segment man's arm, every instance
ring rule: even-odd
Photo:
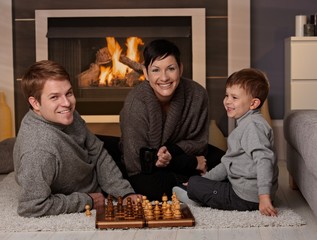
[[[63,194],[53,194],[51,188],[57,173],[55,157],[49,153],[41,151],[34,151],[26,153],[22,156],[20,165],[16,172],[18,182],[21,187],[21,193],[19,197],[18,212],[19,215],[27,217],[38,217],[48,215],[56,215],[65,213],[82,212],[86,203],[92,205],[92,199],[85,193],[74,192],[67,195]]]

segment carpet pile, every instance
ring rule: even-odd
[[[23,232],[46,231],[99,231],[95,229],[95,217],[96,211],[92,211],[92,217],[88,217],[83,213],[64,214],[57,216],[52,216],[37,218],[26,218],[22,217],[17,214],[18,196],[20,189],[14,178],[14,171],[5,177],[0,183],[0,232]],[[306,224],[302,217],[287,207],[283,207],[283,203],[281,201],[278,207],[279,213],[278,217],[269,217],[263,216],[257,211],[247,212],[229,211],[225,211],[208,208],[199,207],[190,205],[189,206],[195,218],[196,223],[193,229],[227,228],[271,227],[301,226]]]

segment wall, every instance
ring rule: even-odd
[[[1,34],[0,41],[0,70],[1,74],[0,87],[0,91],[4,91],[6,96],[6,100],[10,108],[13,121],[12,125],[13,127],[13,134],[15,134],[15,128],[14,121],[15,117],[14,106],[14,91],[13,64],[12,41],[12,29],[11,0],[1,0],[1,5],[0,10],[1,8],[0,21],[0,30]]]
[[[295,15],[309,15],[317,13],[317,5],[316,0],[306,0],[302,1],[294,0],[251,0],[251,66],[257,68],[261,69],[266,72],[269,78],[271,86],[271,89],[269,97],[269,106],[272,119],[284,119],[284,39],[295,35]]]
[[[295,35],[295,15],[302,14],[311,14],[317,12],[316,1],[312,0],[299,1],[297,0],[267,0],[263,1],[259,0],[253,0],[251,3],[251,66],[266,71],[270,79],[271,89],[269,100],[271,115],[273,119],[283,119],[284,115],[284,52],[283,47],[285,38]],[[11,0],[4,0],[0,2],[2,11],[0,27],[4,37],[1,38],[5,45],[1,44],[1,64],[1,72],[7,74],[1,82],[5,81],[5,86],[12,86],[12,68],[5,65],[12,60],[10,45],[11,33],[11,28],[6,24],[12,22],[10,9],[11,5]],[[32,28],[34,17],[31,10],[36,6],[40,9],[45,9],[48,1],[42,1],[30,0],[26,2],[19,0],[13,0],[13,7],[18,8],[19,12],[14,11],[14,16],[25,21],[24,26],[28,26],[21,36],[21,42],[34,38],[33,34],[27,29]],[[154,7],[163,7],[174,6],[183,7],[189,4],[199,7],[203,7],[214,3],[216,7],[207,7],[208,25],[217,25],[217,22],[223,22],[224,18],[221,21],[221,16],[226,16],[225,9],[221,12],[216,12],[217,7],[225,8],[226,4],[222,1],[200,1],[185,1],[180,2],[174,1],[159,1],[152,3]],[[26,43],[16,50],[21,52],[20,60],[15,60],[21,67],[18,73],[15,77],[21,76],[21,72],[36,58],[30,58],[28,51],[34,47],[34,44],[30,44]],[[213,76],[220,76],[213,81],[206,88],[215,89],[217,93],[221,90],[221,84],[217,84],[225,77],[214,63],[209,61],[209,66],[210,72],[216,73],[208,76],[210,80]],[[69,8],[82,8],[86,7],[84,1],[66,2]],[[133,1],[134,6],[141,8],[150,7],[148,1],[142,4],[143,1]],[[58,8],[66,1],[58,0],[54,0],[49,5],[54,8]],[[127,0],[121,0],[115,5],[125,8],[132,4]],[[17,109],[22,108],[23,113],[25,110],[24,104],[20,98],[16,104]],[[11,89],[7,95],[8,100],[13,109],[14,100],[12,94],[10,94]],[[90,3],[91,7],[98,6],[105,1],[95,1]],[[220,96],[211,95],[212,102],[219,101]],[[220,50],[216,48],[211,48],[208,53],[216,53]],[[207,41],[208,46],[213,46],[213,41]],[[15,27],[19,27],[20,23],[16,23]],[[209,32],[210,37],[214,32]],[[219,18],[212,18],[217,15]],[[20,119],[21,115],[16,118]],[[25,63],[20,64],[21,61]]]

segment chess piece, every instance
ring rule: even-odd
[[[163,194],[162,198],[162,202],[167,202],[168,200],[168,198],[166,194]]]
[[[154,216],[152,204],[149,202],[147,205],[147,211],[145,217],[147,220],[151,220],[154,219]]]
[[[159,205],[159,201],[155,201],[155,206],[153,211],[155,219],[159,219],[161,216],[161,210]]]
[[[118,197],[118,200],[116,208],[116,214],[117,218],[122,219],[124,219],[124,212],[123,201],[122,197]]]
[[[142,207],[145,208],[146,204],[147,197],[143,195],[142,198]]]
[[[107,202],[105,210],[105,218],[106,220],[110,220],[114,219],[114,213],[113,198],[109,195],[108,194]]]
[[[105,218],[106,220],[110,220],[114,219],[114,214],[115,216],[114,211],[114,206],[112,204],[108,204],[106,209],[105,210]]]
[[[139,201],[138,200],[136,207],[136,214],[137,218],[140,218],[138,219],[142,218],[144,213],[143,214],[143,210],[142,203]]]
[[[181,219],[182,217],[181,210],[179,209],[181,209],[179,201],[178,200],[178,204],[177,201],[174,206],[173,217],[175,219]]]
[[[133,208],[132,203],[132,201],[130,197],[127,198],[127,203],[125,211],[125,219],[129,220],[134,219],[135,219]]]
[[[168,198],[165,193],[162,197],[162,209],[163,215],[165,211],[166,211]]]
[[[173,218],[173,214],[171,210],[171,205],[167,203],[165,212],[163,214],[163,218],[166,219],[172,219]]]
[[[86,212],[85,210],[85,212],[86,216],[90,217],[92,214],[90,210],[91,210],[91,208],[89,204],[86,204],[85,207]]]
[[[144,203],[143,212],[144,210],[144,215],[147,215],[148,210],[149,206],[149,201],[147,198]]]
[[[109,202],[113,202],[113,197],[110,195],[108,195],[107,200],[107,204]]]
[[[175,200],[177,199],[176,193],[174,191],[171,198],[173,202]]]

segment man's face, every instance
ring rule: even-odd
[[[41,99],[41,103],[38,102],[34,97],[30,97],[29,100],[30,103],[33,107],[34,111],[45,119],[51,122],[63,125],[70,125],[73,121],[73,114],[75,109],[76,101],[70,82],[66,80],[58,80],[50,79],[45,82],[42,92]]]

